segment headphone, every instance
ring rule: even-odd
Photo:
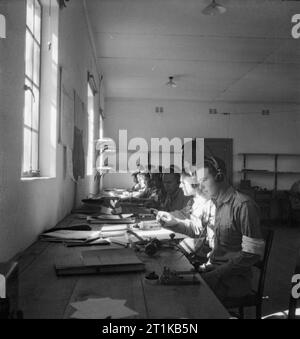
[[[209,163],[215,170],[217,172],[215,177],[215,181],[219,183],[224,181],[225,179],[225,175],[224,171],[221,167],[216,159],[212,156],[208,157],[205,157],[205,162]]]

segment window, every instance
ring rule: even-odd
[[[87,175],[93,175],[94,165],[94,154],[95,150],[94,145],[94,94],[92,89],[90,83],[88,83],[88,146],[87,167]]]
[[[22,172],[25,177],[39,176],[39,131],[40,109],[40,87],[41,41],[41,24],[42,8],[39,0],[26,0],[26,41],[25,64],[25,84],[24,88],[25,92],[24,118],[23,161]]]

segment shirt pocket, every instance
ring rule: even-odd
[[[241,243],[242,239],[240,234],[234,228],[232,224],[226,224],[221,226],[220,226],[218,230],[219,235],[218,233],[220,243],[222,246],[229,247],[233,250],[237,250],[241,248]]]

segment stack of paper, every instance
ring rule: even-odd
[[[135,218],[130,217],[133,215],[100,215],[95,217],[89,216],[87,218],[87,222],[93,224],[104,224],[102,223],[109,224],[130,224],[135,223]]]
[[[77,311],[72,314],[71,318],[80,319],[108,319],[106,318],[114,319],[118,319],[132,317],[138,315],[138,313],[132,310],[125,306],[127,300],[116,300],[109,298],[103,298],[101,299],[89,299],[85,301],[72,303],[71,306]]]

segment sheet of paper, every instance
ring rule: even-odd
[[[101,229],[101,232],[118,232],[122,231],[126,232],[128,228],[129,227],[125,224],[117,225],[119,224],[111,225],[106,225],[104,224]]]
[[[125,306],[126,300],[116,300],[109,298],[101,298],[97,299],[89,299],[85,301],[72,303],[71,305],[76,311],[72,314],[71,318],[82,319],[105,319],[109,317],[113,319],[117,319],[126,318],[138,315],[138,313]]]
[[[84,264],[88,266],[99,265],[112,265],[116,266],[123,265],[138,265],[144,263],[138,258],[133,250],[124,248],[116,249],[105,248],[105,249],[85,251],[82,252],[82,256]]]
[[[117,236],[112,238],[112,239],[109,238],[107,239],[111,240],[112,243],[116,243],[114,242],[120,243],[124,245],[129,244],[128,235],[127,233],[121,236]]]
[[[170,235],[173,234],[175,234],[175,239],[182,239],[186,238],[186,236],[178,233],[175,233],[169,230],[163,228],[159,230],[134,230],[134,232],[145,240],[149,238],[155,238],[159,240],[166,240],[170,239]],[[139,241],[133,236],[131,236],[132,240],[135,241]]]

